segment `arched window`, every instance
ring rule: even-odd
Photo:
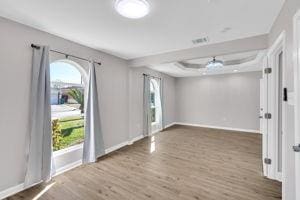
[[[85,76],[84,71],[77,63],[67,60],[53,62],[50,66],[51,96],[51,112],[52,126],[53,146],[53,150],[55,151],[67,148],[71,146],[79,144],[83,142],[84,138],[84,104]]]

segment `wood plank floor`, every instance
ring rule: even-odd
[[[102,158],[97,163],[79,167],[56,177],[46,186],[37,186],[6,199],[10,200],[29,199],[47,199],[67,200],[71,199],[90,200],[140,200],[147,199],[170,200],[268,200],[281,199],[281,183],[266,179],[261,176],[262,165],[261,160],[261,135],[228,131],[182,126],[175,126],[153,136],[142,140],[130,146],[121,149]]]

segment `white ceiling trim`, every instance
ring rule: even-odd
[[[242,39],[221,43],[209,45],[202,46],[195,48],[167,53],[129,60],[129,66],[134,67],[141,67],[145,66],[158,65],[164,63],[169,63],[176,62],[184,60],[189,60],[194,59],[211,57],[237,53],[253,51],[258,50],[263,50],[268,48],[268,35],[262,35],[253,37]]]
[[[223,68],[215,70],[207,70],[206,68],[196,69],[191,68],[187,68],[181,65],[176,62],[169,63],[157,65],[152,65],[148,67],[152,69],[169,75],[175,77],[184,77],[203,76],[207,76],[223,74],[238,73],[246,72],[261,71],[262,69],[262,63],[263,59],[266,54],[266,50],[261,50],[256,52],[256,56],[254,60],[240,64],[234,65],[228,65],[223,67]],[[239,54],[240,58],[243,58],[243,54]]]

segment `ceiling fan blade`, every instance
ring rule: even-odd
[[[232,65],[236,65],[241,64],[241,60],[239,59],[235,60],[229,60],[224,62],[224,66]]]
[[[225,61],[224,64],[225,66],[230,65],[237,65],[252,61],[256,59],[257,55],[254,55],[246,58],[233,60],[231,60]]]
[[[206,66],[207,65],[199,64],[194,64],[188,63],[181,61],[177,63],[179,63],[179,64],[186,68],[195,69],[205,68]]]

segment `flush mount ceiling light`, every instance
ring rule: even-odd
[[[116,0],[115,3],[115,8],[118,13],[123,16],[128,18],[135,19],[141,18],[145,16],[149,13],[150,8],[149,3],[145,0]]]
[[[208,62],[206,66],[206,68],[210,70],[222,68],[224,65],[223,61],[219,60],[216,60],[215,56],[214,58],[213,56],[213,60]]]

